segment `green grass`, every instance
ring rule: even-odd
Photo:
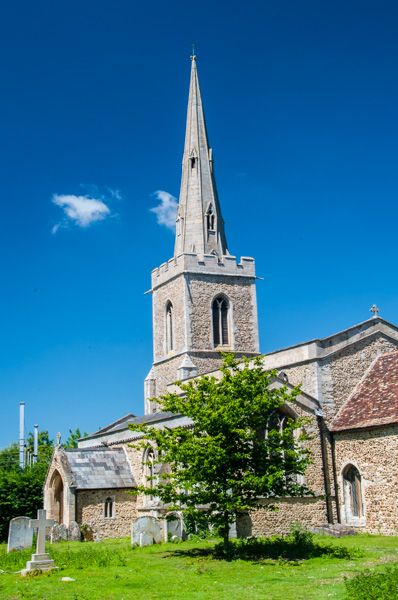
[[[398,562],[398,537],[389,537],[363,535],[338,539],[315,536],[315,542],[346,547],[350,552],[339,552],[340,558],[332,553],[301,560],[262,558],[257,555],[229,561],[215,559],[211,551],[214,547],[214,541],[185,542],[178,544],[166,544],[144,548],[131,548],[127,540],[111,540],[100,543],[60,543],[47,547],[59,568],[57,572],[24,578],[14,572],[22,568],[30,553],[17,552],[7,555],[5,545],[0,546],[0,569],[8,572],[0,574],[0,600],[7,600],[64,600],[152,600],[159,599],[210,600],[261,599],[284,600],[337,599],[345,597],[344,577],[351,577],[365,569],[378,571],[390,563]],[[72,577],[76,581],[67,583],[60,580],[65,576]]]

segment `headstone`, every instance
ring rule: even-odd
[[[9,526],[9,530],[7,552],[10,552],[15,550],[19,550],[32,547],[33,537],[33,529],[29,528],[29,524],[30,518],[23,516],[19,517],[16,517],[11,520]]]
[[[131,544],[143,546],[161,542],[162,540],[160,523],[157,518],[149,516],[143,516],[137,518],[132,525],[131,534]]]
[[[172,540],[173,541],[185,539],[185,532],[182,519],[180,515],[172,514],[166,517],[166,525],[165,529],[166,535],[166,541]]]
[[[51,532],[50,537],[51,543],[55,543],[61,541],[67,541],[68,539],[68,529],[65,525],[61,524],[55,523],[51,529]]]
[[[153,537],[151,534],[145,532],[139,534],[139,546],[142,547],[150,545],[154,544]]]
[[[53,520],[46,519],[46,509],[38,509],[38,518],[29,521],[29,527],[37,530],[36,553],[32,554],[32,559],[26,563],[26,568],[20,572],[24,576],[28,573],[34,571],[47,571],[55,568],[54,561],[49,558],[45,551],[46,529],[55,525]]]
[[[236,539],[237,537],[237,525],[235,520],[230,526],[229,531],[229,537],[232,539]]]
[[[79,524],[75,521],[71,521],[71,522],[68,529],[68,539],[71,541],[80,541],[81,539],[81,533]]]

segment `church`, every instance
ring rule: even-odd
[[[161,411],[155,398],[175,389],[175,382],[211,373],[217,375],[221,362],[221,352],[232,352],[238,357],[259,355],[255,260],[244,255],[239,259],[229,252],[223,218],[215,180],[212,150],[209,146],[198,76],[196,57],[192,56],[181,186],[177,213],[174,256],[152,271],[151,286],[153,313],[153,363],[144,383],[144,416],[129,414],[80,440],[77,449],[65,450],[57,446],[45,481],[44,504],[49,517],[68,526],[73,520],[92,529],[95,539],[130,535],[131,524],[137,517],[148,515],[162,518],[168,511],[155,497],[130,494],[137,485],[150,485],[157,468],[154,449],[144,453],[130,444],[140,436],[129,428],[130,423],[148,423],[154,427],[190,425],[185,417]],[[287,532],[294,521],[311,528],[343,525],[374,533],[394,534],[398,528],[398,327],[379,317],[376,306],[372,318],[325,338],[312,340],[269,353],[263,359],[264,369],[276,369],[279,375],[274,385],[301,386],[301,392],[294,404],[285,407],[285,413],[292,417],[307,416],[308,446],[313,457],[303,480],[313,494],[298,498],[283,497],[271,499],[277,511],[267,510],[268,498],[258,498],[258,509],[237,523],[237,535],[265,535]]]

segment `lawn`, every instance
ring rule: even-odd
[[[398,537],[361,535],[336,539],[316,536],[315,540],[321,544],[341,545],[350,549],[358,548],[361,555],[349,559],[325,556],[303,560],[254,559],[225,561],[214,558],[209,552],[214,545],[214,541],[185,542],[177,544],[165,544],[143,548],[131,548],[128,540],[110,540],[99,543],[61,543],[48,546],[48,550],[60,568],[55,572],[22,579],[15,571],[23,567],[28,556],[27,552],[17,552],[7,555],[5,545],[0,546],[0,600],[32,599],[37,600],[66,599],[70,600],[187,599],[200,600],[217,599],[280,599],[285,600],[336,599],[345,597],[344,576],[349,577],[366,568],[379,569],[387,563],[398,562]],[[61,577],[70,577],[76,580],[71,582],[62,582]]]

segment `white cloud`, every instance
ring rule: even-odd
[[[109,192],[110,197],[116,200],[123,200],[123,198],[122,194],[119,189],[117,189],[107,188],[108,194]]]
[[[158,190],[154,194],[159,202],[157,206],[150,209],[151,212],[155,213],[157,219],[157,223],[166,227],[173,231],[175,230],[176,214],[177,212],[178,202],[176,198],[166,191]]]
[[[70,222],[80,227],[85,228],[95,222],[103,220],[112,214],[109,208],[102,199],[95,198],[84,195],[68,195],[54,194],[52,198],[52,202],[63,210],[66,218],[52,227],[52,233],[55,234],[59,228],[65,226]]]

